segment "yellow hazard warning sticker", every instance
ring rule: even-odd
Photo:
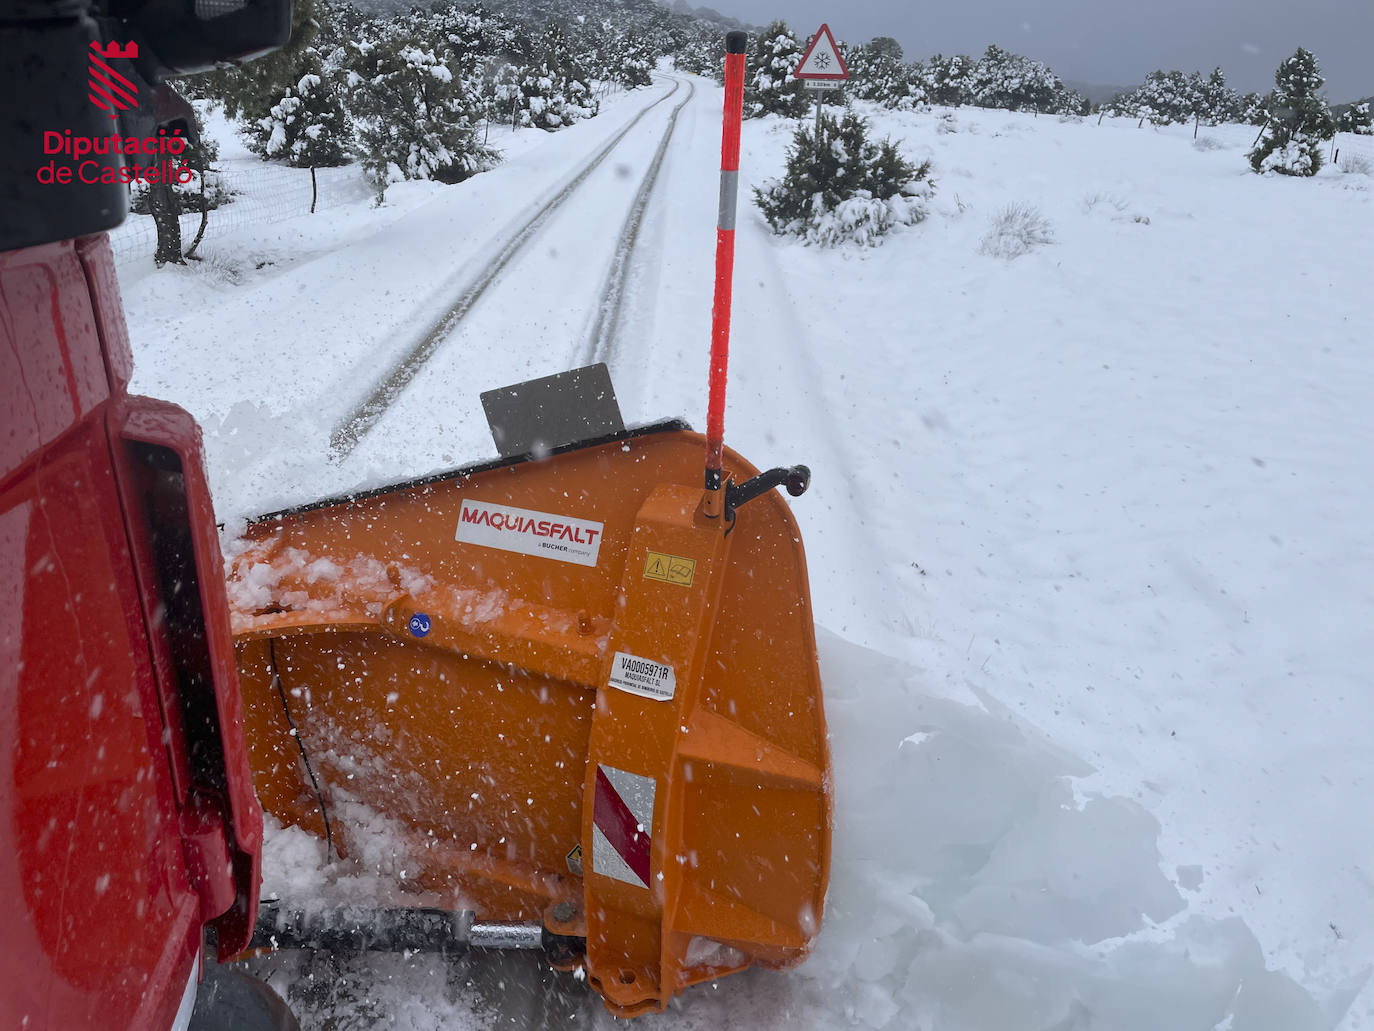
[[[581,878],[584,874],[582,858],[584,853],[580,843],[570,850],[566,855],[565,859],[567,866],[571,873]]]
[[[644,578],[685,586],[691,586],[694,576],[696,560],[653,551],[648,551],[646,559]]]

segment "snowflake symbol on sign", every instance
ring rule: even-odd
[[[823,70],[829,67],[831,60],[829,54],[823,52],[816,55],[815,62],[816,66]]]

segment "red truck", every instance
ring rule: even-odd
[[[122,137],[140,126],[130,98],[164,75],[244,58],[283,43],[290,24],[289,0],[111,0],[94,9],[89,0],[7,0],[0,21],[0,220],[0,894],[8,908],[0,929],[0,1029],[294,1028],[296,1023],[266,987],[215,965],[247,947],[257,914],[262,821],[247,759],[218,540],[197,425],[180,407],[127,394],[132,358],[106,231],[125,216],[126,186],[61,176],[44,134],[87,139]],[[109,58],[114,98],[98,87],[92,53]],[[119,154],[99,157],[106,167],[121,167]]]

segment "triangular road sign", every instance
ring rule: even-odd
[[[796,79],[832,80],[848,80],[849,72],[833,36],[827,25],[823,22],[793,73]]]

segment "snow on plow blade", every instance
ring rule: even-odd
[[[711,519],[700,484],[704,439],[676,422],[557,449],[550,458],[495,463],[265,518],[248,527],[248,546],[230,562],[229,581],[249,742],[260,801],[280,820],[324,834],[326,813],[336,851],[355,856],[367,846],[365,830],[348,824],[349,813],[375,812],[406,828],[399,861],[419,908],[435,904],[482,920],[532,924],[561,941],[584,940],[587,979],[613,1013],[628,1016],[661,1009],[683,987],[750,966],[786,967],[804,957],[819,927],[828,874],[831,819],[830,772],[805,560],[796,524],[782,495],[771,488]],[[757,471],[727,449],[724,472],[739,484]],[[292,730],[292,720],[323,796],[313,788]]]

